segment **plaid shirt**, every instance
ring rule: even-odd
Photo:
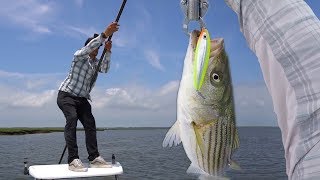
[[[287,173],[289,179],[320,179],[320,74],[320,22],[306,2],[302,0],[224,0],[237,14],[239,18],[240,28],[253,52],[257,55],[266,85],[272,97],[274,108],[282,134],[282,137],[285,153]]]
[[[97,48],[103,43],[105,39],[100,35],[99,36],[90,41],[86,46],[75,52],[70,71],[67,77],[62,83],[59,88],[59,90],[66,92],[78,97],[84,97],[90,100],[90,91],[92,87],[90,87],[90,83],[93,78],[93,76],[98,64],[98,59],[91,59],[89,56],[90,53]],[[100,66],[99,72],[106,73],[108,72],[110,65],[110,59],[111,53],[107,51]],[[92,86],[94,86],[94,82]]]

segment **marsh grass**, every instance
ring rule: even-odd
[[[38,128],[32,127],[12,127],[8,128],[0,128],[0,135],[19,135],[30,134],[45,133],[60,132],[64,132],[64,127],[36,127]],[[168,127],[114,127],[110,128],[97,128],[97,131],[112,130],[143,130],[162,129],[168,129]],[[77,128],[78,131],[82,131],[85,129],[81,128]]]
[[[0,135],[19,135],[30,134],[45,133],[60,132],[64,132],[64,128],[62,127],[41,127],[37,128],[29,127],[14,127],[12,128],[0,128]],[[105,129],[101,128],[97,128],[97,131],[102,131]],[[81,128],[77,128],[77,130],[83,131],[85,129]]]

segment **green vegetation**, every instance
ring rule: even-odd
[[[0,128],[0,135],[18,135],[29,134],[44,133],[59,132],[63,132],[63,128],[57,128],[59,127],[54,128],[48,127],[42,128],[38,128],[20,127],[17,127],[13,128]]]
[[[64,132],[64,128],[62,127],[43,127],[39,128],[21,127],[15,127],[13,128],[0,128],[0,135],[21,135],[28,134],[45,133],[60,132]],[[102,131],[105,129],[101,128],[97,128],[97,131]],[[78,130],[85,130],[82,128],[78,128]]]
[[[0,128],[0,135],[20,135],[27,134],[44,133],[58,132],[62,132],[65,130],[62,128],[48,128],[50,127],[42,128],[36,128],[20,127],[16,127],[14,128]]]
[[[108,128],[103,128],[101,129],[108,130],[145,130],[160,129],[169,129],[169,127],[112,127]]]
[[[0,135],[19,135],[30,134],[45,133],[60,132],[64,132],[64,127],[42,127],[38,128],[28,127],[16,127],[12,128],[0,128]],[[110,128],[97,128],[97,131],[112,130],[143,130],[162,129],[168,129],[168,127],[114,127]],[[81,128],[78,128],[78,130],[82,131],[85,129]]]

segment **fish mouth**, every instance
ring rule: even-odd
[[[224,39],[222,38],[213,38],[215,39],[211,39],[211,46],[210,53],[210,57],[214,57],[213,56],[220,53],[224,47]],[[196,48],[197,42],[201,32],[198,30],[193,30],[191,33],[191,44],[194,50]]]
[[[218,54],[223,50],[224,46],[224,39],[222,38],[213,38],[215,39],[211,39],[211,41],[210,46],[211,44],[210,53],[210,58],[213,57]],[[191,45],[193,49],[195,49],[197,44],[197,42],[201,32],[198,30],[193,30],[191,33]]]
[[[216,39],[212,39],[211,42],[210,57],[211,58],[217,56],[219,54],[220,54],[224,47],[224,39],[222,38],[214,38]]]
[[[195,49],[197,44],[197,42],[201,32],[198,30],[193,30],[191,33],[191,45],[193,49]]]

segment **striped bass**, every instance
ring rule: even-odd
[[[191,162],[191,164],[187,171],[189,173],[201,174],[201,175],[218,177],[222,176],[229,165],[232,169],[240,170],[240,168],[231,158],[232,154],[239,146],[239,139],[236,126],[232,87],[228,58],[224,48],[224,41],[222,38],[214,39],[208,41],[209,36],[208,31],[202,30],[201,34],[196,30],[191,32],[187,51],[184,62],[184,66],[179,88],[177,100],[177,120],[165,136],[163,143],[163,147],[177,145],[182,142],[186,154]],[[206,38],[202,35],[207,32]],[[209,51],[206,50],[209,46]]]

